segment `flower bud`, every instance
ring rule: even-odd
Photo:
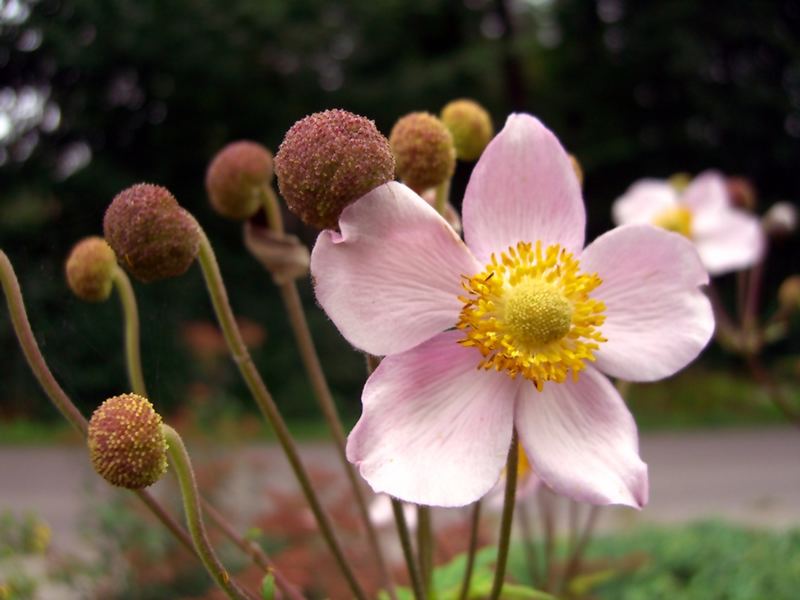
[[[261,205],[260,194],[260,187],[269,184],[273,174],[273,161],[271,153],[260,144],[249,141],[238,141],[229,144],[216,154],[209,166],[206,175],[205,185],[212,207],[222,216],[235,220],[244,220],[253,215]]]
[[[135,394],[124,394],[107,399],[95,410],[89,423],[88,444],[92,464],[96,472],[113,485],[130,489],[143,489],[158,481],[167,469],[167,443],[162,430],[162,419],[147,399]]]
[[[734,176],[726,178],[726,184],[728,189],[728,193],[732,204],[737,207],[751,212],[755,210],[757,206],[757,193],[751,181],[743,177]]]
[[[340,214],[345,207],[380,185],[394,179],[395,162],[388,141],[377,129],[373,121],[343,110],[329,110],[310,115],[294,124],[287,133],[275,157],[275,170],[280,191],[290,210],[305,223],[316,228],[336,228]]]
[[[778,291],[778,299],[781,310],[787,313],[791,313],[800,310],[800,275],[791,275],[784,280],[781,284]]]
[[[492,121],[487,111],[475,101],[467,99],[460,99],[448,103],[441,112],[441,119],[452,135],[457,158],[466,161],[472,161],[477,159],[491,140],[494,132]]]
[[[785,201],[775,203],[771,206],[762,219],[762,223],[765,230],[768,234],[777,237],[787,236],[796,231],[798,223],[798,216],[796,207],[792,203]]]
[[[451,133],[437,117],[425,112],[416,112],[404,116],[395,123],[390,135],[390,144],[395,156],[397,174],[401,180],[418,193],[441,184],[451,177],[455,168],[455,150]]]
[[[116,265],[116,257],[113,251],[103,238],[96,236],[92,236],[83,239],[75,245],[71,251],[66,263],[66,276],[69,287],[75,295],[84,300],[91,302],[98,302],[106,300],[111,293],[113,286],[113,271]]]
[[[137,184],[119,193],[106,211],[103,224],[105,237],[122,264],[139,280],[146,283],[183,274],[193,262],[198,252],[201,234],[198,224],[188,212],[181,208],[173,196],[166,188],[149,184]]]
[[[688,187],[692,180],[692,176],[688,173],[684,172],[679,172],[670,176],[667,181],[678,194],[682,194]]]

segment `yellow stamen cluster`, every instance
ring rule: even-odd
[[[657,215],[653,220],[653,224],[666,230],[678,233],[686,237],[691,237],[692,223],[692,214],[688,209],[682,206],[675,206],[666,209]]]
[[[467,335],[459,343],[479,350],[482,357],[478,368],[506,371],[513,379],[519,374],[532,381],[540,392],[546,381],[564,382],[570,371],[575,381],[587,360],[595,361],[593,353],[605,339],[598,329],[605,320],[603,303],[589,296],[603,281],[595,274],[584,274],[579,271],[579,263],[571,254],[557,244],[543,248],[541,243],[520,242],[498,256],[492,255],[490,263],[477,275],[466,277],[462,285],[468,294],[458,298],[464,303],[457,326]]]

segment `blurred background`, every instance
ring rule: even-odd
[[[126,388],[119,303],[85,304],[71,295],[63,278],[64,261],[72,245],[83,236],[101,234],[103,212],[117,191],[141,181],[163,184],[199,219],[217,250],[234,308],[245,324],[258,366],[296,432],[313,437],[322,430],[279,298],[268,275],[242,247],[241,225],[221,220],[207,206],[203,179],[209,159],[228,141],[254,139],[276,151],[285,132],[299,118],[321,109],[342,108],[370,117],[387,136],[395,120],[411,110],[437,112],[452,98],[471,97],[486,106],[499,130],[510,111],[533,112],[553,130],[584,167],[589,240],[611,227],[610,205],[635,179],[714,169],[749,179],[757,192],[759,215],[778,199],[798,204],[800,187],[800,0],[742,0],[719,7],[691,0],[646,3],[617,0],[291,0],[0,0],[0,245],[16,267],[36,335],[56,377],[85,413]],[[174,281],[136,286],[141,314],[145,373],[153,400],[162,412],[203,432],[263,435],[262,427],[219,337],[198,269]],[[632,388],[630,400],[642,430],[783,422],[779,413],[742,371],[740,360],[712,346],[694,366],[666,383]],[[63,425],[28,371],[4,310],[0,312],[0,442],[51,440]],[[356,422],[364,360],[345,343],[315,304],[307,281],[300,284],[325,368],[346,423]],[[780,281],[797,270],[800,247],[797,235],[775,243],[766,268],[762,305],[770,312]],[[796,334],[772,348],[766,359],[798,398],[800,340]],[[458,164],[452,199],[458,204],[472,165]],[[316,234],[288,216],[290,229],[311,246]],[[719,281],[724,300],[733,302],[736,280],[732,275]]]
[[[236,311],[264,329],[258,363],[291,420],[313,418],[315,410],[272,284],[242,247],[240,226],[221,220],[208,209],[202,180],[210,158],[224,143],[241,138],[255,139],[276,151],[285,131],[310,112],[339,107],[369,116],[387,136],[396,118],[415,110],[439,111],[451,98],[472,97],[488,107],[499,129],[509,111],[520,110],[537,114],[579,159],[586,173],[589,240],[610,227],[610,205],[635,179],[714,169],[747,177],[757,189],[762,213],[774,200],[796,201],[800,194],[800,2],[739,1],[714,12],[691,0],[644,4],[613,0],[424,0],[264,2],[260,0],[114,0],[4,0],[0,6],[0,242],[18,271],[34,327],[57,376],[86,411],[125,387],[118,305],[86,305],[71,296],[63,279],[63,263],[72,244],[85,235],[101,233],[103,211],[118,190],[142,180],[166,185],[200,221],[217,247]],[[145,370],[158,403],[166,410],[184,405],[193,380],[202,378],[197,344],[214,343],[209,307],[198,270],[179,280],[137,288],[142,311]],[[0,319],[2,398],[0,418],[56,419],[17,352],[7,318]],[[310,312],[334,389],[349,420],[356,416],[363,366],[317,309]],[[222,356],[220,391],[194,386],[195,396],[224,394],[217,403],[232,413],[250,406]],[[773,253],[766,276],[767,299],[795,265],[799,247],[795,238]],[[472,165],[460,164],[453,192],[457,203]],[[310,245],[316,233],[290,225]],[[784,355],[799,348],[788,344],[778,348]],[[710,351],[707,363],[726,360]]]

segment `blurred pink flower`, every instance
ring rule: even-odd
[[[669,376],[695,358],[710,338],[714,325],[708,300],[699,288],[709,280],[692,244],[683,237],[648,225],[627,226],[608,232],[584,249],[585,212],[579,185],[567,155],[553,134],[530,115],[512,115],[477,163],[465,194],[463,217],[466,245],[428,203],[402,184],[392,182],[379,186],[343,211],[339,231],[322,231],[312,253],[311,267],[317,299],[347,340],[366,353],[386,356],[368,380],[362,394],[363,414],[348,438],[347,454],[373,489],[412,503],[461,507],[485,495],[501,477],[514,427],[537,475],[557,493],[596,504],[616,503],[639,507],[647,503],[647,467],[639,458],[636,425],[622,398],[602,372],[628,380],[649,381]]]
[[[753,266],[760,260],[764,249],[765,237],[758,218],[744,211],[733,207],[724,178],[718,172],[708,171],[696,177],[680,195],[668,181],[645,179],[634,183],[623,196],[614,203],[612,210],[614,222],[619,225],[651,223],[682,234],[694,242],[705,267],[711,275],[719,275]]]

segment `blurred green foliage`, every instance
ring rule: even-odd
[[[487,106],[499,127],[510,110],[526,110],[539,115],[580,159],[585,170],[590,239],[609,226],[609,203],[635,179],[714,167],[751,177],[765,198],[798,198],[797,159],[800,143],[800,1],[764,2],[748,0],[714,11],[692,0],[644,4],[615,0],[469,0],[293,1],[139,0],[18,0],[1,5],[0,31],[0,118],[21,105],[28,89],[28,118],[12,126],[0,121],[0,243],[18,272],[37,336],[57,378],[85,411],[126,388],[117,302],[88,306],[69,296],[61,271],[70,246],[82,236],[100,233],[104,208],[119,189],[142,180],[165,184],[202,223],[217,249],[236,312],[265,326],[268,338],[255,360],[289,419],[303,419],[316,414],[279,300],[268,277],[242,248],[240,226],[216,218],[206,206],[202,179],[210,156],[226,142],[246,136],[275,149],[292,122],[315,110],[340,107],[369,116],[387,133],[398,116],[416,109],[436,111],[454,97],[471,96]],[[137,288],[142,316],[144,365],[153,399],[161,409],[174,409],[195,396],[191,383],[207,376],[180,340],[181,323],[212,318],[197,269],[178,280]],[[347,418],[357,415],[363,364],[314,305],[308,284],[302,289],[331,384]],[[26,368],[4,313],[0,318],[1,380],[0,416],[54,416]],[[773,290],[790,269],[799,249],[795,240],[780,247],[767,272],[767,288]],[[216,406],[250,406],[237,376],[222,376]],[[470,169],[460,164],[453,192],[458,201]],[[314,233],[289,220],[306,242],[313,243]]]

